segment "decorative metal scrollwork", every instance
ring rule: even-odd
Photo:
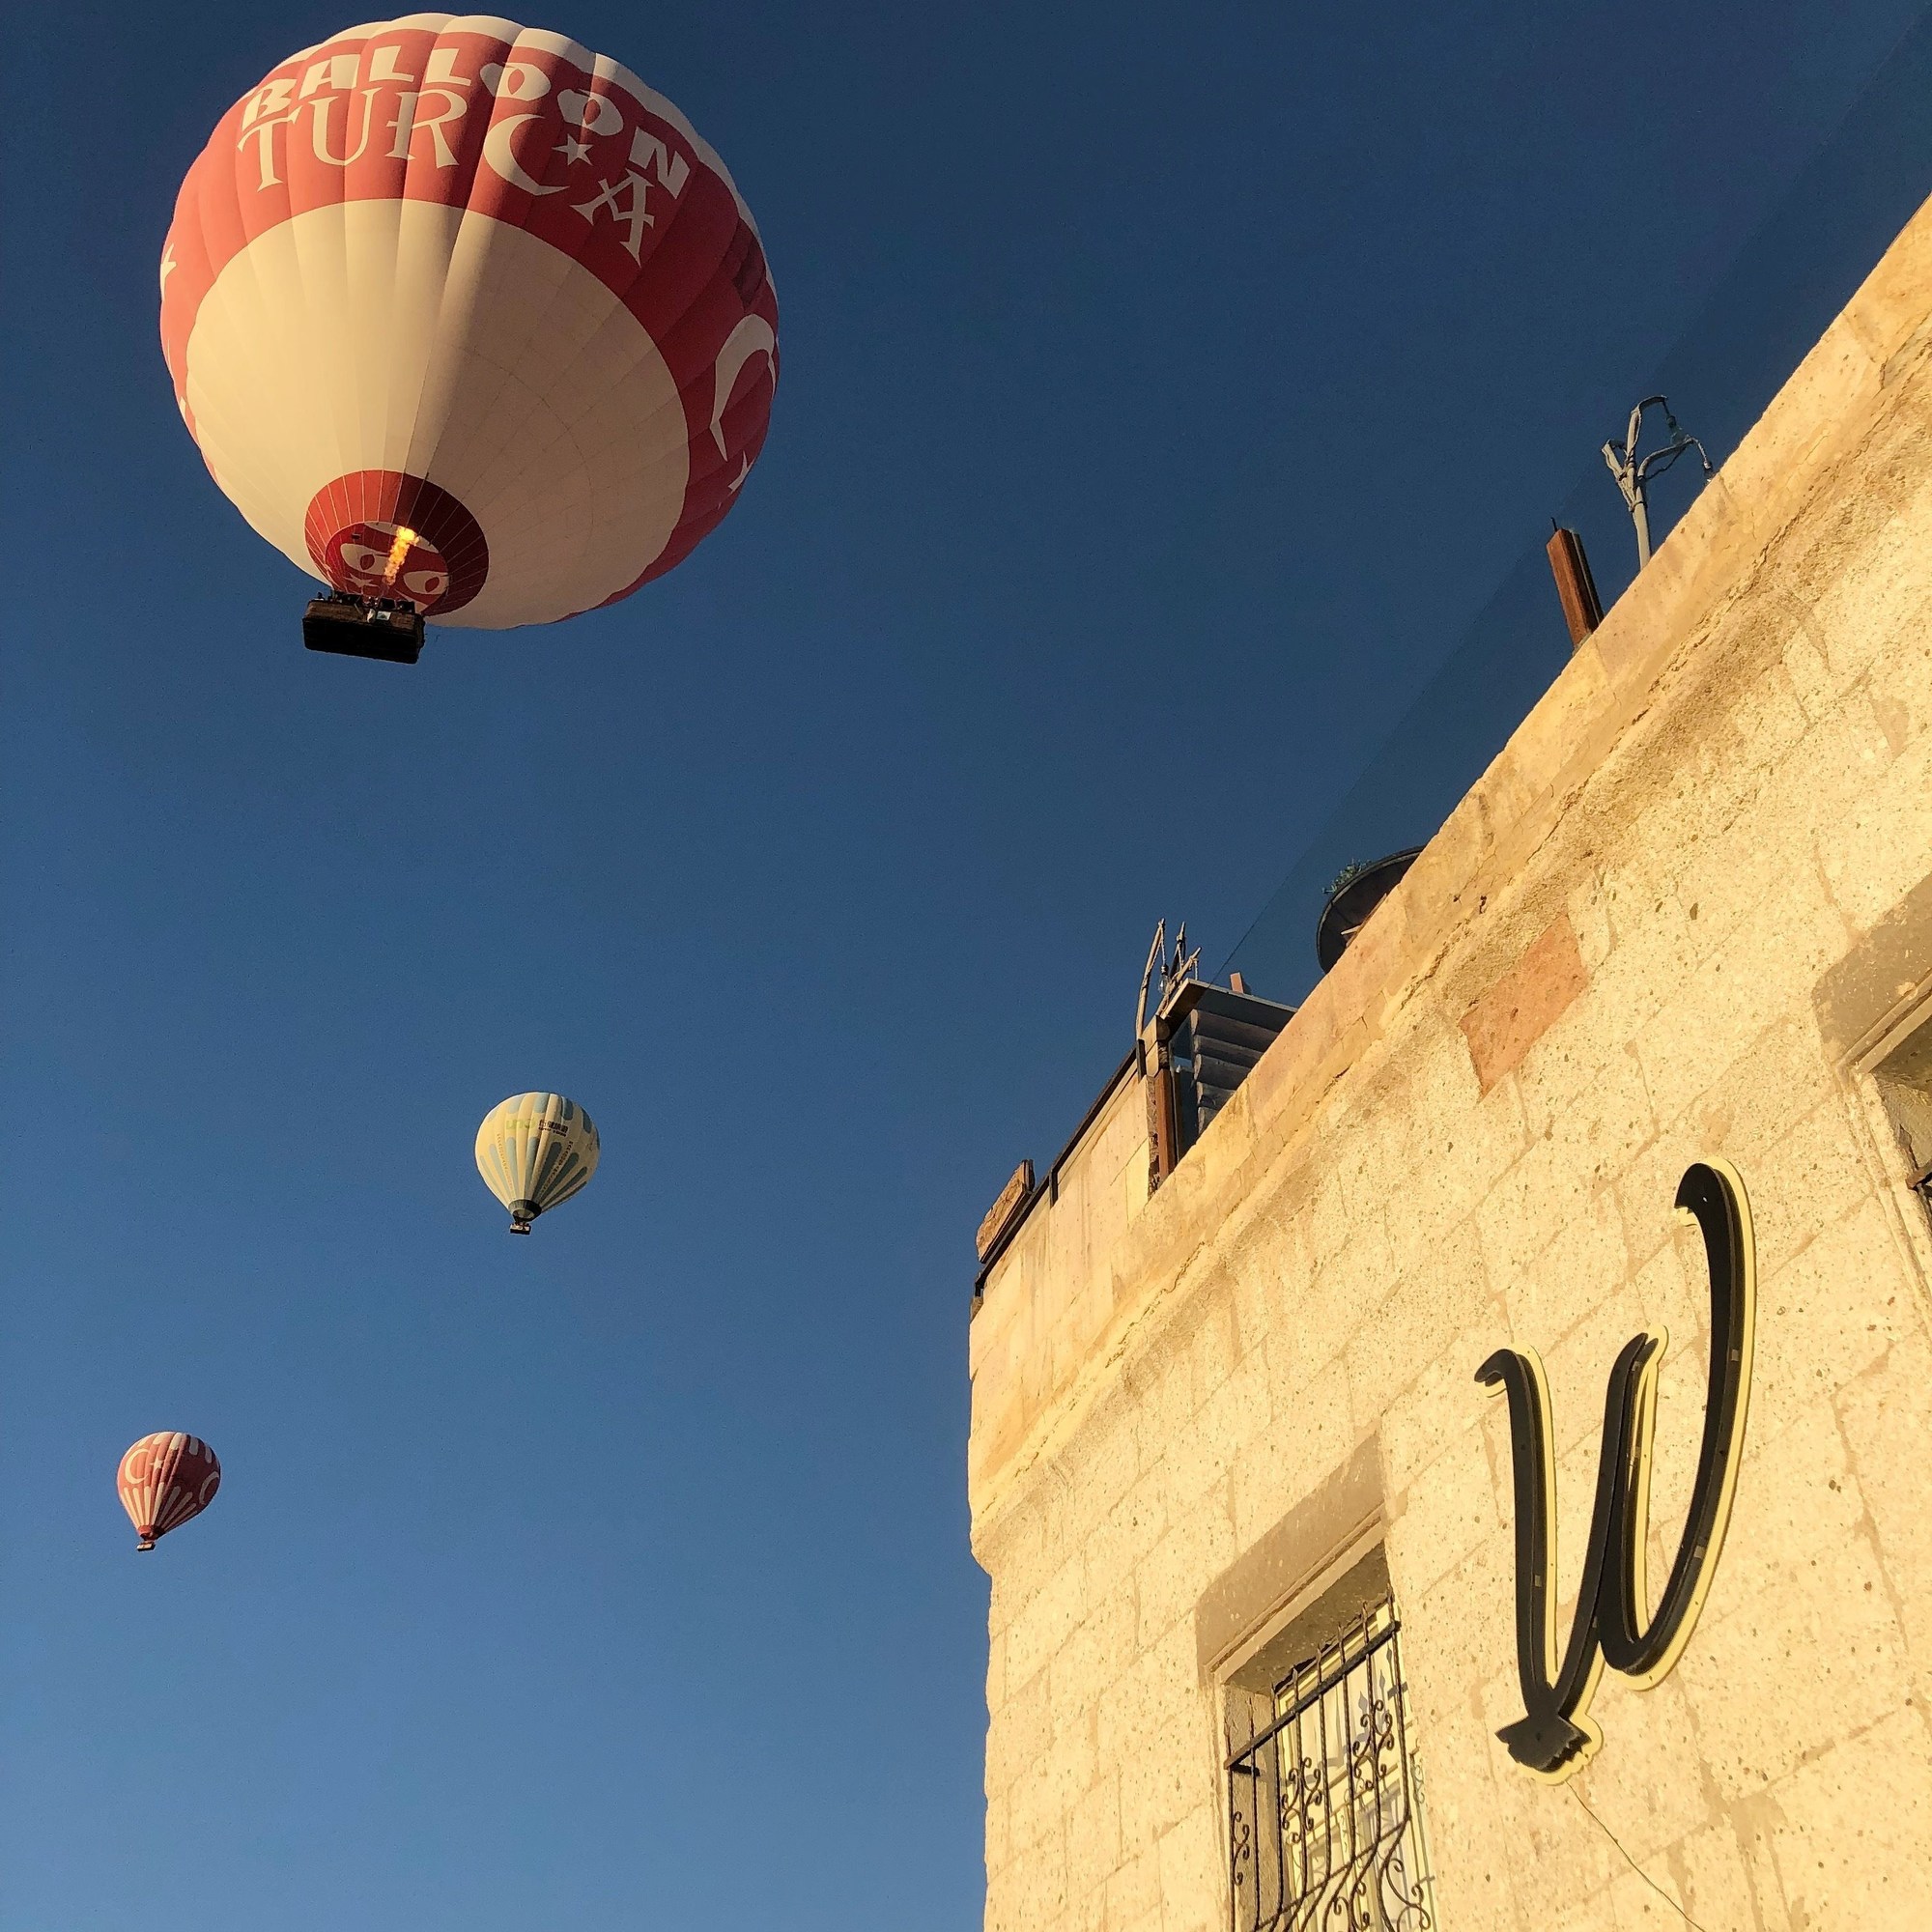
[[[1277,1687],[1273,1720],[1228,1761],[1235,1932],[1434,1932],[1435,1919],[1414,1765],[1408,1751],[1406,1701],[1392,1604],[1383,1602]],[[1275,1822],[1273,1833],[1253,1831],[1250,1814]]]

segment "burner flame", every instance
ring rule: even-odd
[[[411,548],[420,541],[418,533],[408,526],[398,525],[384,572],[384,580],[386,585],[393,585]]]

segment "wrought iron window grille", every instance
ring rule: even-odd
[[[1907,1183],[1932,1215],[1932,998],[1924,997],[1932,988],[1928,983],[1904,1024],[1894,1029],[1878,1051],[1868,1059],[1866,1069],[1873,1079],[1906,1166]]]
[[[1234,1932],[1433,1932],[1436,1922],[1422,1813],[1420,1770],[1410,1751],[1406,1699],[1393,1602],[1387,1600],[1364,1611],[1341,1635],[1289,1674],[1258,1714],[1274,1716],[1227,1760]]]

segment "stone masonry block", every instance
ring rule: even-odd
[[[1776,607],[1784,618],[1785,632],[1779,649],[1779,662],[1806,717],[1814,722],[1833,710],[1841,699],[1849,680],[1832,667],[1823,649],[1806,628],[1806,610],[1792,599],[1776,599]]]
[[[1793,1570],[1778,1587],[1747,1602],[1728,1616],[1703,1619],[1675,1674],[1689,1692],[1710,1776],[1727,1802],[1748,1797],[1790,1776],[1797,1768],[1905,1705],[1910,1683],[1903,1640],[1870,1547],[1854,1542],[1835,1550],[1832,1564]],[[1755,1686],[1776,1684],[1775,1699],[1752,1694]]]
[[[1501,1752],[1473,1706],[1467,1704],[1434,1730],[1422,1757],[1424,1804],[1433,1858],[1433,1873],[1440,1924],[1485,1928],[1485,1932],[1543,1932],[1548,1919],[1540,1911],[1533,1920],[1525,1915],[1514,1879],[1515,1852],[1491,1760]]]
[[[1719,1148],[1744,1171],[1747,1181],[1765,1153],[1835,1092],[1816,1027],[1806,1015],[1788,1010],[1771,1020],[1731,1065],[1722,1083],[1703,1096],[1694,1112],[1695,1124],[1713,1148]]]
[[[1149,1918],[1157,1932],[1160,1904],[1160,1871],[1158,1842],[1129,1852],[1106,1880],[1106,1922],[1110,1928],[1130,1928]]]
[[[985,1698],[989,1713],[997,1715],[1006,1701],[1007,1686],[1005,1667],[1006,1642],[1003,1631],[989,1630],[987,1669],[985,1675]]]
[[[1213,1494],[1225,1495],[1226,1480],[1242,1444],[1222,1427],[1215,1404],[1194,1415],[1177,1435],[1158,1469],[1170,1520],[1181,1520],[1196,1516],[1202,1497]]]
[[[1132,1402],[1134,1412],[1134,1447],[1137,1476],[1144,1477],[1156,1468],[1166,1455],[1173,1437],[1192,1414],[1191,1377],[1185,1351],[1171,1336],[1162,1336],[1131,1357],[1123,1371],[1121,1383]]]
[[[1767,1932],[1784,1932],[1778,1923],[1783,1914],[1775,1906],[1771,1914],[1762,1914],[1745,1850],[1732,1820],[1726,1818],[1672,1846],[1664,1859],[1645,1861],[1645,1870],[1679,1905],[1698,1925],[1754,1927],[1761,1923]],[[1662,1907],[1650,1921],[1665,1932],[1671,1914]]]
[[[1932,636],[1921,634],[1901,641],[1874,668],[1863,694],[1895,760],[1932,734]]]
[[[1347,1251],[1314,1275],[1293,1319],[1276,1327],[1263,1341],[1263,1354],[1272,1408],[1279,1420],[1285,1398],[1295,1402],[1327,1364],[1340,1356],[1364,1311],[1378,1305],[1392,1284],[1392,1274],[1375,1266],[1359,1266]]]
[[[1354,1225],[1338,1173],[1330,1171],[1320,1180],[1308,1224],[1310,1248],[1318,1268],[1329,1262],[1349,1243]]]
[[[1610,1186],[1633,1268],[1641,1271],[1663,1250],[1671,1250],[1689,1280],[1704,1294],[1702,1249],[1693,1230],[1688,1229],[1673,1206],[1687,1166],[1723,1149],[1713,1146],[1701,1120],[1685,1113],[1660,1128],[1658,1138],[1635,1153]],[[1744,1178],[1748,1193],[1751,1178],[1747,1170]]]
[[[1665,1848],[1714,1823],[1712,1798],[1702,1773],[1698,1739],[1688,1698],[1673,1677],[1648,1690],[1638,1690],[1614,1673],[1607,1673],[1591,1709],[1605,1735],[1605,1746],[1577,1778],[1577,1790],[1633,1859],[1647,1867],[1660,1862]]]
[[[1518,1065],[1582,991],[1589,979],[1567,913],[1555,920],[1534,943],[1518,965],[1471,1009],[1462,1023],[1480,1086],[1485,1093]]]
[[[1493,1733],[1522,1714],[1514,1669],[1480,1689],[1480,1716],[1487,1743],[1502,1847],[1515,1890],[1527,1901],[1548,1901],[1544,1912],[1530,1918],[1533,1926],[1554,1918],[1557,1907],[1602,1895],[1624,1867],[1613,1847],[1564,1788],[1532,1779],[1511,1761]]]
[[[1086,1590],[1090,1598],[1100,1600],[1130,1581],[1132,1572],[1158,1542],[1167,1525],[1163,1493],[1156,1472],[1138,1477],[1126,1494],[1086,1539],[1083,1553],[1086,1570]]]
[[[1132,1490],[1139,1468],[1138,1419],[1129,1403],[1114,1402],[1104,1416],[1096,1416],[1094,1426],[1072,1439],[1062,1455],[1067,1479],[1067,1534],[1084,1546]]]
[[[1138,1606],[1132,1589],[1124,1584],[1107,1597],[1067,1638],[1046,1667],[1056,1724],[1066,1724],[1077,1713],[1091,1718],[1096,1688],[1111,1681],[1128,1665],[1138,1649]]]
[[[1614,936],[1605,900],[1604,876],[1600,870],[1593,870],[1573,885],[1565,898],[1565,909],[1577,941],[1579,952],[1587,973],[1592,974],[1606,959],[1614,944]]]
[[[1008,1809],[1005,1788],[995,1791],[988,1788],[985,1810],[984,1861],[988,1879],[989,1895],[999,1889],[1000,1877],[1012,1856],[1008,1828]]]
[[[1613,946],[1606,959],[1591,968],[1594,995],[1605,1011],[1617,1015],[1627,1039],[1662,1006],[1674,987],[1681,984],[1696,957],[1697,929],[1676,895],[1670,858],[1675,848],[1641,835],[1643,828],[1606,864],[1603,898],[1612,924]]]
[[[1423,1119],[1420,1148],[1393,1187],[1388,1219],[1393,1268],[1404,1272],[1427,1263],[1441,1229],[1476,1211],[1532,1145],[1514,1082],[1505,1081],[1474,1107]]]
[[[1510,750],[1520,781],[1533,793],[1543,794],[1558,783],[1578,745],[1617,706],[1617,696],[1597,653],[1579,654],[1570,666],[1570,674],[1558,679],[1511,740]]]
[[[1023,1790],[1037,1805],[1039,1816],[1064,1822],[1070,1817],[1078,1801],[1093,1787],[1101,1773],[1101,1762],[1096,1751],[1091,1722],[1075,1722],[1058,1730],[1046,1752],[1017,1779],[1014,1788],[1016,1810]]]
[[[1179,1926],[1213,1926],[1218,1932],[1226,1883],[1222,1873],[1221,1825],[1214,1809],[1204,1804],[1160,1836],[1159,1845],[1164,1924]]]
[[[1832,896],[1848,921],[1861,931],[1871,927],[1923,876],[1925,856],[1932,848],[1932,742],[1920,738],[1894,759],[1886,747],[1889,766],[1849,804],[1845,815],[1820,833],[1820,859]],[[1874,718],[1873,732],[1883,745],[1884,736]]]
[[[1064,1873],[1064,1813],[1060,1806],[1045,1753],[1023,1767],[1007,1788],[1008,1836],[1014,1863],[1035,1872],[1050,1858],[1055,1867],[1054,1896],[1057,1904]]]
[[[1623,1221],[1611,1193],[1605,1191],[1589,1195],[1559,1226],[1552,1240],[1535,1259],[1495,1289],[1495,1297],[1505,1313],[1516,1346],[1535,1348],[1541,1354],[1557,1347],[1571,1330],[1607,1300],[1620,1293],[1633,1276]]]
[[[1496,1182],[1477,1207],[1476,1221],[1487,1279],[1506,1296],[1512,1285],[1525,1277],[1567,1226],[1586,1213],[1597,1180],[1550,1141],[1536,1141]]]
[[[1232,1307],[1240,1358],[1244,1361],[1258,1361],[1261,1342],[1288,1306],[1286,1289],[1293,1265],[1280,1250],[1293,1236],[1286,1236],[1278,1219],[1269,1216],[1258,1230],[1254,1228],[1230,1257]]]
[[[1627,1287],[1596,1306],[1562,1338],[1540,1351],[1546,1371],[1551,1413],[1552,1446],[1559,1460],[1581,1441],[1596,1445],[1603,1432],[1605,1394],[1613,1361],[1626,1344],[1645,1327],[1642,1306],[1634,1287]]]
[[[1861,466],[1860,487],[1843,494],[1820,521],[1819,538],[1795,576],[1800,596],[1809,591],[1806,629],[1837,678],[1848,681],[1863,674],[1897,636],[1923,624],[1924,539],[1928,511],[1922,452],[1918,455],[1918,473],[1911,482],[1888,473],[1883,451],[1874,447]]]
[[[1391,1525],[1390,1541],[1409,1588],[1421,1594],[1500,1526],[1487,1431],[1480,1429],[1455,1438],[1414,1480],[1399,1500],[1400,1513]]]
[[[1228,1493],[1236,1547],[1244,1548],[1282,1517],[1288,1505],[1306,1490],[1309,1444],[1299,1431],[1268,1429],[1246,1445],[1230,1469]],[[1338,1438],[1346,1425],[1346,1405],[1336,1405],[1339,1426],[1327,1432],[1331,1439]]]
[[[1069,1892],[1076,1901],[1104,1903],[1107,1883],[1122,1861],[1122,1847],[1118,1776],[1106,1776],[1090,1787],[1074,1805],[1069,1818],[1067,1836],[1067,1876]]]
[[[1414,1585],[1405,1569],[1396,1574],[1398,1600],[1403,1608],[1405,1659],[1421,1739],[1429,1740],[1426,1756],[1433,1760],[1449,1754],[1442,1727],[1453,1737],[1462,1724],[1475,1722],[1480,1686],[1514,1671],[1515,1560],[1513,1539],[1499,1528],[1426,1590]],[[1475,1762],[1488,1763],[1490,1735],[1484,1730]],[[1446,1778],[1453,1763],[1460,1775],[1463,1759],[1437,1766]],[[1460,1789],[1454,1780],[1444,1790]]]
[[[1199,1506],[1176,1521],[1135,1573],[1141,1646],[1155,1642],[1190,1612],[1206,1582],[1225,1567],[1235,1554],[1233,1531],[1224,1490],[1203,1498]]]
[[[1023,1857],[1007,1869],[1012,1885],[1006,1922],[1015,1932],[1036,1932],[1050,1925],[1065,1908],[1066,1895],[1065,1830],[1053,1830],[1036,1838]]]
[[[1130,1857],[1159,1841],[1183,1817],[1195,1800],[1181,1763],[1194,1755],[1188,1747],[1203,1743],[1203,1729],[1198,1723],[1174,1734],[1150,1729],[1120,1761],[1122,1835],[1124,1854]]]
[[[1690,1239],[1666,1241],[1631,1274],[1643,1312],[1646,1330],[1666,1332],[1674,1348],[1688,1344],[1708,1326],[1710,1302],[1701,1242],[1692,1254]]]
[[[1793,1926],[1901,1928],[1932,1925],[1932,1751],[1921,1713],[1898,1709],[1823,1756],[1803,1766],[1775,1789],[1769,1835],[1781,1888]]]
[[[1894,1239],[1884,1205],[1873,1197],[1845,1219],[1825,1229],[1786,1265],[1761,1277],[1750,1427],[1769,1440],[1808,1403],[1844,1385],[1881,1358],[1893,1344],[1919,1329],[1919,1316],[1893,1275]]]
[[[1932,1596],[1924,1581],[1932,1576],[1932,1349],[1921,1330],[1901,1340],[1861,1375],[1835,1392],[1834,1401],[1861,1496],[1867,1510],[1880,1573],[1905,1631],[1921,1708],[1932,1695]]]
[[[1783,1134],[1753,1155],[1734,1149],[1741,1130],[1712,1136],[1713,1143],[1738,1164],[1751,1201],[1761,1280],[1774,1274],[1804,1252],[1821,1233],[1851,1215],[1881,1187],[1853,1130],[1845,1099],[1838,1091],[1827,1090],[1821,1103],[1796,1121]]]
[[[1044,1670],[1009,1698],[989,1727],[986,1759],[985,1781],[989,1791],[1007,1791],[1028,1767],[1037,1762],[1050,1745],[1054,1723]]]
[[[1270,1374],[1270,1440],[1290,1445],[1297,1454],[1295,1481],[1311,1485],[1344,1460],[1357,1434],[1352,1425],[1347,1379],[1337,1356],[1308,1373],[1308,1365],[1299,1363],[1286,1338],[1270,1337],[1266,1356]],[[1276,1339],[1281,1339],[1295,1375],[1277,1368]]]
[[[1490,1293],[1476,1232],[1466,1220],[1447,1229],[1439,1237],[1434,1265],[1414,1267],[1362,1321],[1345,1355],[1352,1413],[1371,1428],[1396,1393],[1415,1380],[1489,1303]]]
[[[1470,1311],[1472,1317],[1436,1354],[1406,1390],[1386,1403],[1379,1419],[1384,1487],[1392,1494],[1406,1490],[1416,1475],[1454,1440],[1480,1426],[1488,1410],[1491,1393],[1475,1382],[1474,1369],[1499,1348],[1513,1345],[1506,1310],[1498,1299],[1487,1298]]]
[[[1514,1075],[1530,1138],[1551,1143],[1593,1181],[1617,1171],[1658,1129],[1649,1093],[1638,1060],[1626,1048],[1626,1019],[1593,1000],[1578,1004],[1574,1022],[1552,1035],[1541,1052]]]
[[[1664,1126],[1715,1086],[1773,1020],[1796,1007],[1825,969],[1844,952],[1847,935],[1842,918],[1826,898],[1820,877],[1807,867],[1790,874],[1773,921],[1750,932],[1751,945],[1710,958],[1692,970],[1669,999],[1636,1035],[1635,1043],[1660,1125]]]
[[[1865,1504],[1831,1399],[1819,1398],[1773,1438],[1747,1427],[1745,1454],[1723,1555],[1704,1613],[1718,1622],[1750,1602],[1776,1593],[1792,1574],[1831,1565],[1838,1551],[1858,1537]]]
[[[1893,240],[1845,313],[1846,327],[1870,359],[1883,370],[1915,336],[1924,322],[1925,289],[1932,284],[1932,226],[1914,220]]]
[[[1022,1683],[1039,1671],[1080,1622],[1084,1608],[1084,1577],[1078,1548],[1065,1549],[1061,1566],[1048,1582],[1014,1618],[1008,1630],[1008,1670]]]
[[[1231,1281],[1224,1275],[1211,1285],[1204,1284],[1200,1294],[1203,1314],[1193,1329],[1187,1351],[1192,1407],[1198,1412],[1208,1404],[1235,1371],[1240,1355],[1239,1336],[1236,1319]]]

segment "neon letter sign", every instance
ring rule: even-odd
[[[1518,1665],[1525,1714],[1497,1734],[1515,1759],[1539,1777],[1561,1782],[1586,1763],[1604,1740],[1587,1713],[1605,1664],[1650,1689],[1672,1669],[1692,1634],[1728,1528],[1746,1424],[1752,1361],[1755,1297],[1754,1247],[1748,1204],[1741,1179],[1728,1163],[1717,1160],[1690,1165],[1680,1181],[1675,1208],[1695,1217],[1703,1236],[1712,1298],[1709,1385],[1698,1463],[1683,1537],[1656,1611],[1649,1619],[1645,1554],[1657,1377],[1668,1335],[1638,1333],[1621,1350],[1608,1380],[1594,1509],[1576,1612],[1559,1666],[1556,1660],[1555,1523],[1550,1411],[1546,1378],[1535,1352],[1502,1349],[1484,1361],[1476,1380],[1504,1389],[1509,1405],[1514,1476]]]

